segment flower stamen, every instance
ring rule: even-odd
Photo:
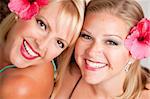
[[[29,0],[30,4],[34,3],[36,1],[34,0]]]
[[[143,37],[139,37],[138,40],[139,41],[144,41],[145,38],[142,36]]]

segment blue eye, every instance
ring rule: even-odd
[[[65,46],[65,45],[61,40],[57,40],[57,43],[59,47],[63,49]]]
[[[106,44],[116,46],[119,44],[112,40],[108,40],[107,39]]]
[[[93,38],[91,36],[82,32],[80,35],[80,37],[81,37],[87,40],[91,40]]]
[[[35,20],[37,21],[37,23],[42,30],[46,30],[47,28],[46,24],[41,20],[39,19]]]

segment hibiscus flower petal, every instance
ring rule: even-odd
[[[131,49],[131,48],[133,44],[132,42],[134,41],[131,39],[126,39],[124,43],[127,48],[127,49]]]
[[[133,45],[130,51],[133,57],[137,59],[142,59],[150,56],[150,46],[146,45],[145,43],[141,43],[136,40],[133,42]]]
[[[37,4],[41,7],[48,4],[48,0],[36,0]]]
[[[8,4],[9,9],[13,12],[17,14],[19,13],[30,5],[30,3],[26,0],[10,0],[10,2]]]
[[[29,6],[31,7],[29,7],[23,11],[19,14],[21,18],[26,20],[30,19],[35,16],[36,16],[39,11],[39,7],[36,2],[31,5]]]
[[[139,22],[138,22],[137,26],[135,26],[130,30],[129,34],[126,39],[125,41],[125,45],[130,52],[133,57],[137,59],[141,59],[146,58],[150,56],[150,20],[149,20],[145,18],[144,18]]]
[[[8,5],[8,6],[10,10],[10,11],[15,13],[21,18],[26,20],[30,19],[34,16],[38,14],[37,13],[39,12],[40,7],[41,7],[48,4],[48,0],[34,0],[36,1],[31,3],[29,0],[10,0],[9,4]]]

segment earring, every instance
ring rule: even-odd
[[[16,22],[19,18],[16,14],[15,17]]]
[[[130,60],[125,66],[124,71],[127,72],[129,71],[129,68],[132,63]]]

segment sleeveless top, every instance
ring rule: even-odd
[[[7,66],[6,66],[1,69],[0,68],[0,73],[4,71],[9,68],[18,68],[14,65],[9,65]],[[52,64],[54,67],[54,72],[56,72],[56,65],[54,61],[52,59]]]
[[[4,68],[0,69],[0,73],[4,71],[9,68],[16,68],[16,66],[14,65],[10,65],[6,66]]]
[[[71,99],[72,96],[74,91],[79,83],[82,77],[83,76],[80,76],[74,87],[69,96],[69,99]]]

